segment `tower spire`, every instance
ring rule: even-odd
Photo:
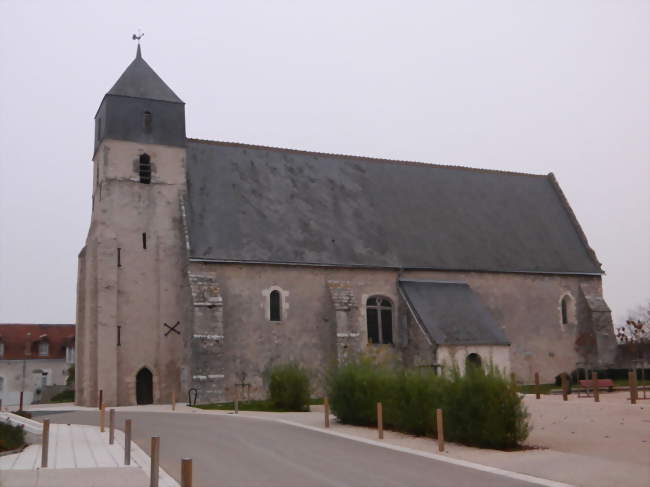
[[[133,40],[137,40],[138,45],[137,43],[136,59],[142,59],[141,53],[140,40],[144,35],[140,30],[138,30],[138,34],[133,34],[132,37]]]

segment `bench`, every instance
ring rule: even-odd
[[[581,397],[581,393],[584,393],[586,397],[590,397],[590,392],[594,387],[594,381],[590,379],[579,380],[580,385],[584,390],[578,392],[578,397]],[[611,379],[597,379],[597,386],[599,390],[603,389],[607,389],[609,393],[613,391],[614,384]]]

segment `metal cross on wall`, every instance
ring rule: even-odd
[[[165,338],[166,337],[172,332],[176,333],[176,334],[180,335],[180,331],[176,329],[180,324],[180,322],[178,321],[172,326],[171,326],[166,323],[164,323],[164,327],[167,327],[168,329],[164,334]]]

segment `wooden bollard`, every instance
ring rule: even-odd
[[[593,393],[595,402],[599,402],[600,400],[599,396],[598,379],[598,373],[596,372],[592,372],[593,388],[594,388]]]
[[[383,412],[382,403],[378,401],[377,406],[377,422],[378,436],[379,440],[384,438],[383,425]]]
[[[131,431],[132,423],[131,419],[126,419],[124,426],[125,439],[124,448],[124,465],[130,465],[131,455]]]
[[[181,461],[181,487],[192,487],[192,459],[188,458],[183,458]]]
[[[631,404],[636,404],[638,399],[637,383],[636,372],[634,371],[628,371],[628,378],[630,393],[630,398]]]
[[[23,403],[24,391],[22,391],[20,392],[19,407],[19,411],[22,411],[23,409]]]
[[[110,445],[114,444],[115,428],[115,409],[111,408],[109,411],[109,443]]]
[[[99,417],[100,423],[100,432],[102,432],[102,434],[105,430],[105,409],[103,405],[102,406],[100,409],[99,413],[100,419]]]
[[[562,391],[563,401],[567,401],[568,399],[568,385],[567,376],[566,372],[561,374],[561,379]]]
[[[438,452],[444,452],[444,434],[443,411],[439,407],[436,411],[436,428],[438,448]]]
[[[103,390],[100,389],[99,392],[98,405],[98,409],[102,410],[103,400]]]
[[[535,384],[535,391],[536,399],[540,399],[541,396],[540,391],[540,383],[539,372],[535,372],[534,376]]]
[[[239,390],[236,386],[235,391],[234,411],[237,415],[239,411]]]
[[[324,427],[329,429],[330,425],[330,410],[328,397],[324,397]]]
[[[50,419],[44,419],[42,428],[42,447],[41,464],[41,468],[48,468],[49,441]]]
[[[150,481],[150,487],[159,487],[159,455],[160,437],[155,436],[151,438],[151,445],[150,456],[151,460]]]
[[[172,411],[175,411],[176,401],[176,391],[174,390],[172,391],[171,402],[171,407]]]

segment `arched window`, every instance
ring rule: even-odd
[[[573,323],[575,320],[575,308],[573,299],[568,293],[561,298],[560,307],[560,313],[561,325],[565,325]]]
[[[48,356],[49,354],[49,343],[45,340],[40,340],[38,344],[38,355],[41,356]]]
[[[140,183],[146,184],[150,184],[151,180],[151,176],[152,168],[149,154],[144,153],[140,155],[139,162],[139,173]]]
[[[152,113],[149,111],[144,111],[143,118],[144,129],[145,133],[151,133],[152,129]]]
[[[279,290],[273,290],[269,295],[269,317],[270,321],[281,321],[281,295]]]
[[[368,299],[366,305],[367,328],[368,342],[372,344],[393,344],[392,329],[392,306],[390,300],[387,298],[379,296],[373,296]]]

